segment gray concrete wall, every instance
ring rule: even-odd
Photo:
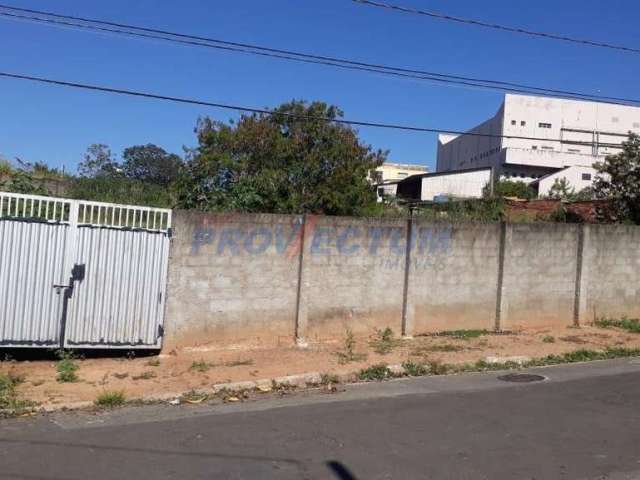
[[[584,293],[581,303],[581,318],[588,322],[601,317],[640,317],[640,228],[633,226],[610,226],[590,225],[585,228],[584,253],[584,262],[582,274],[582,282]]]
[[[574,321],[574,314],[576,287],[576,272],[578,260],[578,242],[580,225],[536,223],[534,224],[516,224],[507,226],[504,251],[504,276],[502,285],[500,326],[504,331],[526,327],[572,325]]]
[[[640,227],[555,224],[449,224],[400,219],[364,219],[316,216],[209,214],[175,211],[169,274],[165,345],[234,344],[287,344],[343,337],[347,327],[358,334],[388,327],[408,335],[459,329],[513,329],[548,326],[568,326],[578,322],[587,323],[600,316],[640,316]]]
[[[290,340],[295,326],[301,225],[302,217],[270,215],[227,215],[177,211],[174,215],[174,231],[170,258],[165,345],[197,345],[203,343],[246,343],[275,344]]]
[[[390,327],[400,333],[403,299],[407,220],[361,219],[333,217],[307,217],[307,227],[305,231],[305,246],[302,272],[300,332],[299,337],[313,340],[342,336],[347,328],[357,333],[369,332],[376,328]]]
[[[433,224],[416,221],[413,228],[413,241],[408,282],[407,309],[407,333],[418,334],[455,329],[493,329],[495,325],[496,295],[498,284],[498,263],[500,236],[500,224],[463,224],[459,225]]]

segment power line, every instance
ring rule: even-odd
[[[177,103],[204,106],[240,112],[262,114],[276,117],[280,116],[299,120],[322,121],[329,123],[407,131],[412,132],[435,133],[501,139],[513,139],[559,143],[564,143],[559,139],[549,139],[545,138],[510,135],[485,134],[474,132],[468,132],[438,128],[430,128],[378,122],[354,120],[316,116],[302,115],[265,109],[255,108],[182,97],[178,97],[126,89],[94,85],[14,73],[0,71],[0,77],[74,88],[158,100],[167,101]],[[583,142],[584,145],[592,145],[592,142]]]
[[[505,25],[486,22],[474,19],[460,17],[398,5],[369,0],[351,0],[355,3],[407,13],[421,15],[442,20],[449,21],[481,27],[538,37],[603,48],[635,53],[640,53],[639,48],[607,43],[599,41],[572,37],[566,35],[535,31],[522,28]]]
[[[0,9],[10,10],[17,13],[0,12],[0,16],[13,19],[31,21],[42,23],[129,36],[136,38],[152,39],[177,43],[185,45],[211,48],[305,63],[317,64],[351,70],[355,70],[433,82],[503,91],[513,93],[521,93],[537,95],[543,94],[556,97],[625,104],[640,104],[640,99],[630,99],[547,88],[502,81],[461,76],[358,61],[340,58],[317,55],[222,40],[137,26],[41,11],[7,6],[0,4]]]

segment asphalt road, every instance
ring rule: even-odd
[[[475,374],[453,377],[433,377],[354,386],[339,394],[316,393],[231,405],[188,407],[162,406],[130,408],[99,415],[65,413],[43,417],[0,421],[0,478],[61,480],[142,479],[349,479],[581,479],[640,479],[640,361],[627,360],[538,369],[549,380],[531,384],[514,384],[498,381],[495,374]]]

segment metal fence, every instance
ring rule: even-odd
[[[160,348],[162,339],[171,218],[170,210],[8,193],[0,192],[0,346],[26,346],[92,348]]]

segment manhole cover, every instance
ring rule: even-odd
[[[508,382],[523,383],[536,382],[545,380],[544,376],[534,374],[518,373],[513,373],[498,377],[498,379],[504,381]]]

